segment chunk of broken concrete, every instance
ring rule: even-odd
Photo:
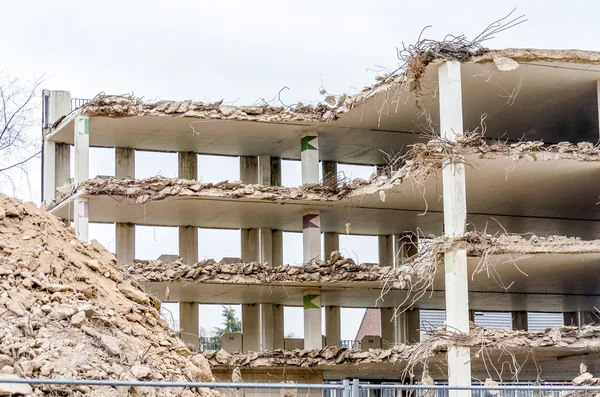
[[[25,395],[31,394],[33,391],[29,384],[11,383],[0,383],[0,396]],[[0,374],[0,379],[6,379],[11,380],[21,379],[19,376],[12,374]]]

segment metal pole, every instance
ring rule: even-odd
[[[352,380],[352,397],[359,397],[359,379],[356,379],[356,378]]]
[[[344,379],[342,383],[343,385],[343,397],[351,397],[350,394],[351,394],[350,387],[350,383],[349,379]]]

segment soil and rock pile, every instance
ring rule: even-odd
[[[84,244],[57,218],[38,208],[32,203],[24,204],[0,194],[0,325],[0,378],[104,379],[172,381],[213,381],[208,361],[200,354],[193,355],[159,316],[155,301],[143,292],[135,281],[127,280],[115,267],[115,258],[98,243]],[[128,396],[184,396],[217,394],[211,390],[150,388],[66,386],[0,384],[0,395],[45,395]]]

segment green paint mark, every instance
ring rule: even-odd
[[[452,273],[454,270],[454,258],[451,257],[447,255],[446,254],[444,259],[445,267],[445,273]]]
[[[84,119],[84,133],[85,135],[89,135],[89,119]]]
[[[320,298],[320,295],[305,295],[303,301],[303,305],[304,309],[319,309],[320,307],[320,301],[318,305],[313,302],[316,298]]]
[[[317,148],[310,144],[311,141],[317,138],[316,136],[306,136],[301,138],[301,152],[303,152],[307,150],[317,150]]]

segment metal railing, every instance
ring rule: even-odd
[[[203,352],[209,350],[219,350],[221,347],[221,338],[219,337],[199,337],[198,344],[198,350],[199,352]]]
[[[259,390],[271,391],[292,390],[321,390],[324,397],[398,397],[405,396],[416,397],[447,396],[452,391],[468,391],[472,397],[556,397],[568,394],[584,397],[593,397],[600,392],[600,386],[590,386],[554,385],[504,384],[496,386],[474,385],[462,387],[451,387],[443,384],[429,385],[415,385],[395,383],[376,383],[362,382],[354,378],[351,383],[348,379],[338,382],[315,384],[281,383],[258,383],[244,382],[240,383],[218,382],[184,382],[150,381],[106,380],[40,379],[0,378],[0,384],[6,384],[2,389],[9,392],[12,384],[16,390],[18,384],[75,386],[80,385],[103,387],[119,387],[117,386],[164,388],[202,388],[219,389],[223,392],[229,391],[237,396],[236,390],[242,389],[246,391]]]
[[[341,346],[350,349],[360,349],[361,347],[361,342],[358,340],[341,340]]]
[[[74,110],[85,105],[87,103],[91,101],[91,99],[77,98],[71,98],[71,110]]]

